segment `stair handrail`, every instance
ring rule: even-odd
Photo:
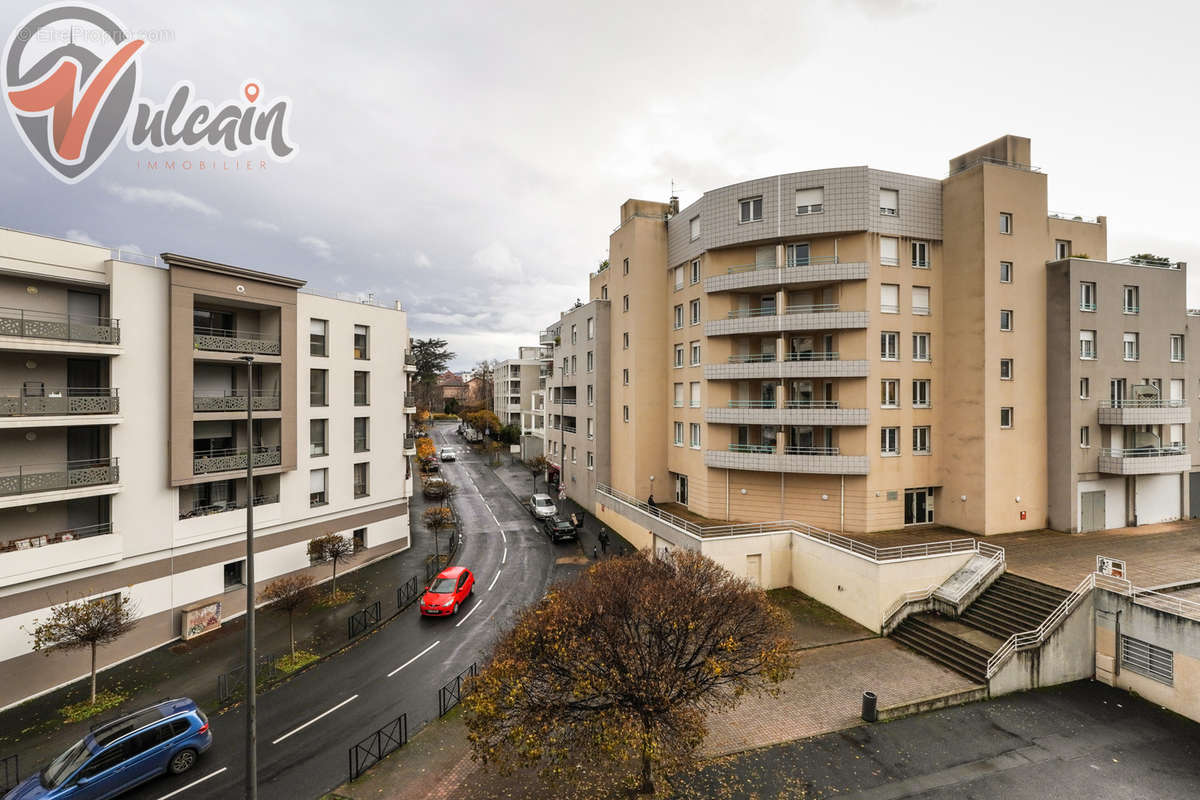
[[[1051,632],[1055,630],[1075,608],[1083,597],[1096,586],[1096,573],[1090,573],[1046,618],[1037,628],[1012,634],[988,660],[986,676],[989,680],[1015,652],[1040,646]]]
[[[927,600],[936,594],[940,598],[956,605],[965,595],[976,587],[978,583],[965,585],[954,591],[940,592],[942,584],[932,584],[925,588],[904,593],[886,609],[881,619],[885,627],[895,614],[906,605]],[[988,565],[980,574],[985,577],[992,572],[997,564],[1002,565],[1006,564],[1006,553],[1003,547],[976,540],[976,554],[988,556]]]

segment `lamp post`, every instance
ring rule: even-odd
[[[247,406],[246,533],[246,684],[246,757],[245,794],[246,800],[257,800],[256,760],[256,679],[254,546],[253,517],[254,500],[253,475],[253,355],[241,356],[247,367],[246,399]]]

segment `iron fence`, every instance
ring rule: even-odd
[[[348,619],[348,638],[352,639],[378,624],[381,619],[381,601],[376,601],[361,610],[350,615]]]
[[[19,760],[17,754],[13,754],[0,759],[0,792],[7,792],[14,788],[19,782]]]
[[[402,610],[416,600],[420,594],[420,584],[418,575],[414,575],[397,589],[397,611]]]
[[[218,700],[223,705],[241,696],[245,690],[246,666],[242,664],[218,676]],[[279,662],[285,654],[271,656],[260,656],[257,661],[256,668],[256,685],[260,686],[266,681],[279,675],[285,674],[279,667]]]
[[[400,747],[407,743],[408,738],[406,714],[401,715],[353,745],[348,749],[349,777],[350,781],[356,780],[369,768]]]
[[[438,695],[439,707],[439,717],[445,716],[452,708],[459,704],[462,698],[462,684],[464,679],[468,677],[475,677],[478,673],[477,662],[473,662],[467,669],[457,675],[450,681],[439,689]]]

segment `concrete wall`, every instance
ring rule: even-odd
[[[1075,609],[1049,636],[1039,648],[1016,652],[989,681],[989,690],[993,697],[1013,692],[1054,685],[1092,677],[1095,672],[1094,646],[1095,638],[1093,597],[1089,595],[1083,598]]]

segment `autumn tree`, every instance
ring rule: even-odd
[[[70,601],[51,608],[49,618],[44,621],[33,620],[30,634],[34,651],[49,655],[53,652],[90,649],[90,703],[96,704],[97,662],[97,647],[114,642],[134,628],[137,622],[137,605],[129,595],[120,593],[91,600]]]
[[[307,608],[313,599],[313,577],[302,574],[293,574],[276,579],[267,585],[259,596],[259,602],[272,603],[272,608],[278,612],[287,613],[291,656],[295,656],[294,614]]]
[[[548,467],[550,462],[542,453],[525,461],[526,466],[530,469],[534,477],[534,489],[536,494],[537,479],[539,475],[544,476]]]
[[[352,540],[337,534],[330,534],[315,538],[308,542],[308,554],[312,562],[332,562],[332,575],[331,596],[337,597],[336,579],[338,564],[352,556],[354,552],[354,545]]]
[[[601,767],[633,757],[640,761],[639,791],[652,793],[654,764],[684,765],[706,733],[705,715],[732,707],[745,692],[778,694],[778,684],[791,674],[783,614],[769,603],[764,593],[696,551],[674,550],[658,556],[645,552],[599,562],[569,584],[559,584],[551,594],[521,612],[513,628],[499,640],[479,677],[469,683],[465,704],[469,739],[477,758],[504,771],[519,767],[538,767],[545,779],[567,778],[582,759],[592,759]]]
[[[464,420],[468,425],[480,433],[490,432],[493,435],[497,435],[501,428],[500,420],[494,412],[488,409],[483,409],[465,415]]]
[[[428,458],[435,457],[437,452],[433,440],[429,437],[421,437],[416,440],[417,450],[417,456],[419,460],[423,461]]]
[[[425,526],[433,535],[435,547],[435,556],[440,567],[441,563],[438,545],[438,536],[441,531],[452,529],[456,523],[455,517],[451,508],[447,506],[432,506],[425,509],[422,516],[422,520]]]

